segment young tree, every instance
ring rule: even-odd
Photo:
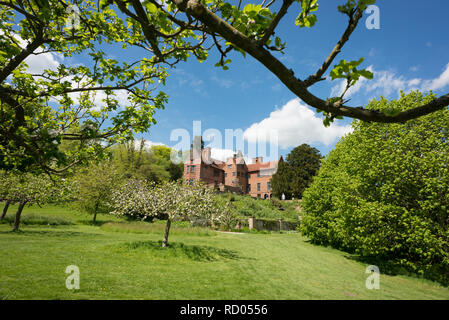
[[[96,164],[92,164],[88,167],[76,175],[73,182],[77,191],[77,199],[80,204],[82,209],[87,212],[93,214],[93,222],[95,225],[96,221],[97,213],[108,209],[110,201],[111,194],[114,188],[121,183],[122,178],[110,161],[106,161]]]
[[[7,213],[9,206],[11,202],[8,200],[6,200],[5,203],[2,213],[1,218],[0,216],[0,221],[3,220]]]
[[[48,176],[44,175],[37,176],[32,174],[18,174],[2,173],[0,177],[0,192],[1,198],[7,201],[7,203],[18,203],[19,205],[15,217],[13,231],[17,231],[19,230],[21,215],[24,207],[27,205],[39,204],[40,205],[50,201],[57,193],[58,189],[53,181],[50,180]]]
[[[280,163],[277,171],[273,176],[272,181],[272,185],[275,195],[279,197],[284,193],[288,198],[293,196],[301,198],[304,191],[310,184],[313,178],[316,174],[320,166],[321,156],[318,150],[306,144],[302,144],[291,151],[286,158],[286,160]]]
[[[383,124],[354,121],[354,132],[341,140],[326,158],[313,183],[304,193],[302,204],[303,211],[302,230],[313,242],[332,246],[354,252],[362,256],[390,262],[430,276],[449,283],[449,169],[449,110],[446,109],[403,124]],[[372,100],[368,106],[370,110],[379,109],[384,110],[400,108],[403,112],[434,99],[432,95],[424,96],[416,91],[407,95],[403,94],[399,100]]]

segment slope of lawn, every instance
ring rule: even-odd
[[[190,228],[184,224],[175,224],[170,235],[170,248],[160,249],[163,230],[163,223],[131,223],[104,215],[98,217],[102,223],[95,226],[84,223],[89,220],[89,216],[56,207],[32,208],[25,209],[24,216],[33,214],[45,217],[57,216],[73,223],[69,225],[22,225],[22,232],[12,234],[10,224],[0,224],[0,299],[261,299],[449,299],[449,289],[432,282],[412,277],[381,275],[379,290],[368,290],[365,286],[367,265],[355,260],[347,254],[333,249],[311,245],[297,233],[279,234],[226,233],[197,228]],[[65,271],[68,265],[77,265],[80,270],[80,290],[70,291],[65,286],[67,275]]]
[[[298,221],[298,215],[301,213],[296,209],[300,204],[298,200],[282,201],[275,199],[255,199],[246,195],[240,195],[229,193],[224,193],[219,195],[219,197],[231,202],[231,208],[235,213],[238,216],[242,218],[252,217],[264,219],[272,219],[276,220],[280,219],[294,221]]]

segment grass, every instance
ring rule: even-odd
[[[101,228],[103,230],[113,232],[121,232],[130,233],[145,234],[154,233],[160,235],[164,233],[165,227],[165,221],[157,221],[153,223],[141,222],[109,222],[102,225]],[[212,230],[198,227],[191,227],[182,223],[173,222],[170,232],[171,235],[176,234],[199,236],[211,236],[217,233]]]
[[[42,207],[36,205],[31,207],[27,206],[24,207],[21,218],[21,224],[28,225],[60,225],[83,224],[91,225],[92,223],[93,215],[82,212],[69,207],[49,205]],[[124,221],[124,219],[107,214],[98,214],[96,224],[99,225],[109,222],[115,222]],[[14,221],[15,213],[17,209],[18,205],[10,205],[8,212],[4,219],[0,223],[1,224],[12,224]],[[3,209],[3,208],[0,202],[0,208]]]
[[[149,227],[136,223],[115,220],[106,221],[109,216],[101,216],[102,225],[89,225],[82,222],[87,218],[81,214],[64,208],[50,207],[38,208],[30,207],[24,215],[31,213],[49,216],[59,216],[76,223],[72,225],[23,225],[22,232],[12,233],[9,224],[0,224],[0,299],[251,299],[449,299],[449,289],[430,281],[408,276],[393,276],[383,274],[381,268],[380,290],[368,290],[365,286],[367,265],[340,251],[312,245],[298,234],[290,233],[259,234],[212,232],[207,236],[200,232],[192,232],[187,225],[182,223],[174,224],[169,237],[170,247],[162,249],[160,245],[163,234],[160,228],[164,224],[158,221]],[[71,291],[65,288],[66,268],[71,264],[80,268],[80,290]]]

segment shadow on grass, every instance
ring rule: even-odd
[[[359,262],[367,266],[369,265],[373,265],[378,267],[381,274],[393,276],[406,276],[414,278],[430,280],[436,282],[445,287],[449,287],[449,270],[444,268],[443,266],[435,265],[428,269],[423,274],[418,273],[411,268],[404,265],[396,261],[374,256],[361,256],[354,253],[355,251],[347,250],[329,245],[322,245],[314,242],[309,239],[303,241],[314,246],[324,248],[331,248],[345,253],[344,257],[350,260]]]
[[[448,287],[449,285],[449,275],[447,270],[443,270],[443,268],[436,266],[433,268],[422,274],[419,274],[399,263],[394,261],[390,261],[382,259],[375,257],[365,257],[354,255],[350,256],[344,256],[348,259],[356,261],[365,264],[370,265],[374,265],[378,267],[381,274],[384,274],[392,276],[406,276],[416,278],[425,279],[437,282],[443,286]]]
[[[169,244],[167,248],[162,248],[162,241],[139,241],[135,242],[124,243],[123,247],[129,250],[146,250],[157,256],[166,257],[184,257],[196,261],[215,261],[221,259],[230,259],[234,260],[241,259],[237,252],[225,249],[221,249],[209,246],[191,245],[186,245],[182,243],[178,243],[174,242]]]
[[[99,220],[95,222],[94,222],[91,220],[77,220],[77,224],[78,223],[82,225],[97,226],[101,226],[107,223],[113,222],[109,220]]]

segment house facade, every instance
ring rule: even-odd
[[[272,176],[276,172],[279,161],[283,161],[282,157],[275,161],[263,162],[263,158],[259,157],[252,159],[252,164],[246,164],[243,155],[239,152],[230,157],[225,161],[216,160],[211,157],[211,148],[204,148],[200,137],[195,137],[194,143],[190,152],[190,156],[184,163],[184,183],[188,184],[192,184],[197,181],[201,181],[210,187],[216,188],[222,191],[229,191],[241,194],[248,194],[252,197],[266,199],[272,197],[271,180]]]

